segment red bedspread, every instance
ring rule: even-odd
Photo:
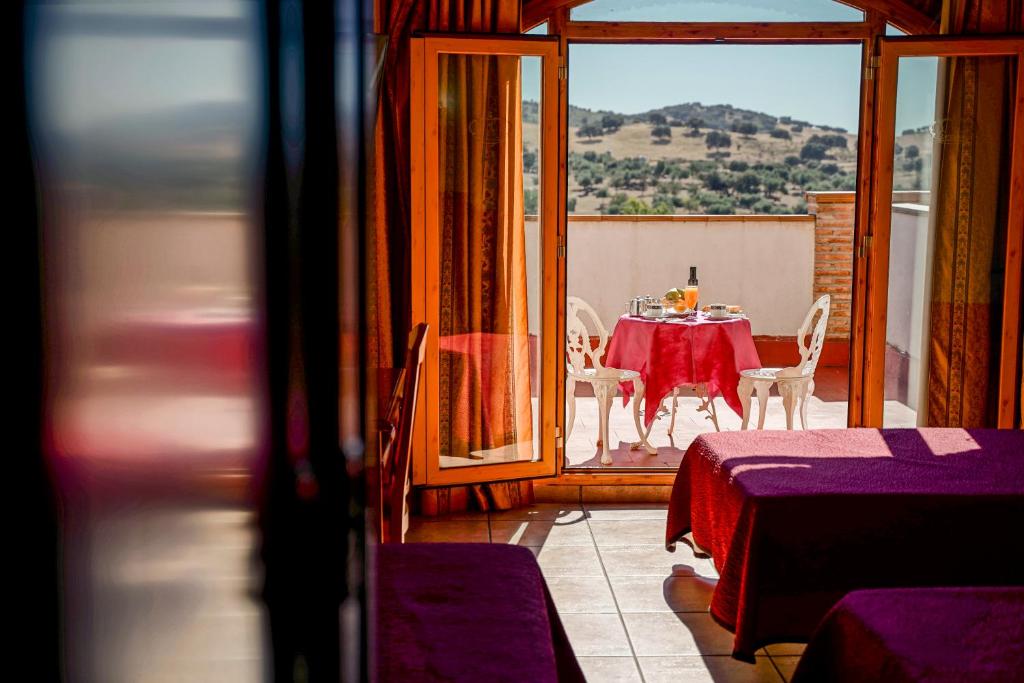
[[[792,683],[882,681],[891,683],[936,682],[1005,683],[1024,680],[1024,588],[993,587],[989,588],[941,588],[870,590],[853,592],[841,600],[827,615],[815,633],[796,670]]]
[[[827,610],[846,593],[859,588],[954,585],[1014,585],[1024,583],[1024,545],[1019,541],[1024,513],[1024,431],[938,429],[883,430],[861,429],[796,432],[733,432],[701,436],[688,448],[676,477],[667,521],[666,542],[670,550],[683,534],[692,531],[692,542],[711,554],[721,577],[712,599],[711,615],[735,633],[734,656],[747,660],[758,647],[771,642],[805,641]]]
[[[376,679],[384,682],[441,681],[575,682],[584,680],[533,554],[524,547],[506,545],[428,543],[378,546],[376,551],[374,644]]]

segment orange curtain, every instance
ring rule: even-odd
[[[441,195],[440,366],[440,453],[445,456],[482,458],[486,452],[504,451],[506,456],[529,459],[533,452],[527,319],[525,241],[522,180],[519,77],[518,58],[505,56],[441,55],[440,60],[439,183]]]
[[[1006,243],[1003,231],[1006,190],[1013,63],[1003,58],[959,58],[946,60],[943,81],[944,118],[938,124],[942,137],[942,162],[932,205],[935,216],[936,235],[931,300],[931,328],[929,348],[927,423],[932,426],[994,427],[1001,318],[1001,291]],[[1020,0],[996,3],[973,0],[947,0],[943,17],[943,32],[949,34],[992,33],[1020,30],[1024,11]]]
[[[442,163],[442,169],[452,174],[440,180],[452,214],[443,231],[443,287],[451,287],[451,296],[442,294],[441,335],[452,348],[442,352],[442,404],[441,409],[442,453],[462,454],[531,440],[522,194],[521,144],[518,66],[508,59],[470,61],[448,57],[444,72],[465,113],[450,117],[442,152],[462,155],[458,163]],[[387,33],[387,44],[381,64],[380,89],[375,126],[371,218],[367,235],[368,323],[368,359],[371,367],[393,367],[397,352],[394,342],[409,325],[409,237],[411,233],[409,159],[409,36],[416,30],[483,33],[520,33],[520,3],[486,0],[469,3],[445,0],[381,0],[376,9],[377,33]],[[432,490],[424,506],[439,512],[461,508],[470,497],[482,508],[506,508],[532,502],[532,487],[528,481],[478,486],[465,490]],[[503,124],[470,139],[471,122]]]

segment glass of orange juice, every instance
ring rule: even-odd
[[[684,290],[684,298],[687,308],[691,309],[695,309],[698,301],[699,290],[697,286],[687,286]]]

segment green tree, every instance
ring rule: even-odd
[[[617,132],[624,123],[624,119],[621,115],[615,114],[606,114],[602,116],[601,122],[601,126],[605,131],[612,132]]]
[[[746,172],[739,176],[734,182],[734,188],[737,192],[745,194],[752,194],[757,193],[760,189],[761,181],[757,174],[750,172]]]
[[[758,129],[757,125],[751,122],[741,122],[733,124],[732,130],[740,134],[744,137],[749,138],[758,132]]]
[[[804,160],[820,160],[826,158],[827,148],[822,144],[814,142],[807,142],[801,150],[800,158]]]
[[[792,136],[789,131],[781,128],[774,128],[769,133],[772,138],[782,139],[786,140],[790,140]]]
[[[525,189],[523,194],[524,204],[524,213],[528,215],[537,215],[538,195],[537,190],[531,189]]]
[[[705,137],[705,144],[709,150],[713,151],[731,147],[732,143],[731,136],[727,133],[721,132],[716,130],[712,130],[707,133]]]
[[[531,173],[536,170],[537,154],[535,150],[523,150],[523,168],[525,173]]]
[[[917,145],[908,145],[905,149],[905,157],[908,159],[915,159],[919,157],[920,151]]]
[[[651,112],[653,113],[648,114],[648,122],[654,125],[664,125],[668,122],[664,114],[656,112]]]
[[[651,134],[655,139],[656,143],[663,144],[668,143],[672,136],[671,126],[665,125],[656,125],[651,130]]]

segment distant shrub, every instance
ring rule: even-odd
[[[807,142],[801,150],[800,158],[806,160],[820,160],[825,158],[827,153],[827,146],[814,142]]]
[[[705,135],[705,145],[712,150],[731,147],[732,143],[731,137],[728,133],[712,130]]]
[[[656,142],[667,143],[672,136],[671,126],[665,125],[657,125],[651,129],[651,136],[654,137]]]
[[[728,166],[729,170],[736,172],[743,172],[749,169],[749,164],[746,162],[738,160],[735,160],[730,162]]]
[[[732,125],[731,129],[736,132],[746,137],[750,137],[758,132],[758,128],[757,125],[751,122],[739,122]]]
[[[827,148],[847,148],[848,144],[847,138],[843,135],[812,135],[807,142],[809,143],[819,144]]]
[[[757,193],[761,186],[761,180],[758,175],[752,172],[746,172],[736,178],[733,183],[734,189],[740,193],[750,194]]]
[[[789,155],[784,160],[785,164],[792,167],[800,165],[802,161],[799,156]]]
[[[792,137],[789,131],[781,128],[776,128],[771,130],[769,134],[773,138],[789,140]]]
[[[795,124],[790,127],[791,132],[796,133],[800,133],[802,132],[804,128],[801,124]]]
[[[821,172],[827,175],[834,175],[839,173],[840,169],[838,165],[833,163],[822,164],[820,168]]]
[[[905,157],[908,159],[915,159],[919,157],[920,151],[917,145],[910,145],[905,148]]]

